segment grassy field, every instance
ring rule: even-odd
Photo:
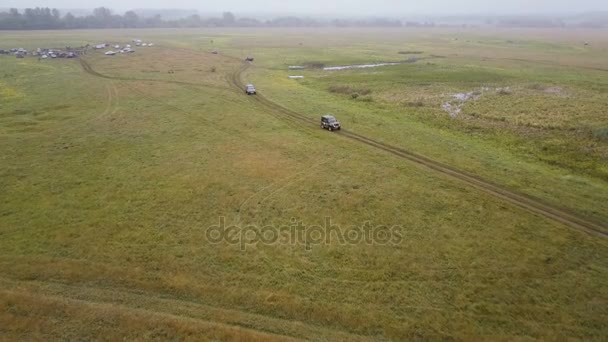
[[[0,48],[77,46],[102,42],[126,43],[135,37],[154,42],[157,46],[110,58],[92,50],[81,60],[44,60],[0,56],[0,338],[21,340],[78,339],[290,340],[521,339],[563,339],[604,340],[608,334],[608,240],[529,210],[440,172],[309,124],[288,119],[289,111],[316,121],[324,113],[335,114],[347,130],[428,158],[604,227],[608,219],[608,35],[606,31],[530,30],[355,30],[351,29],[264,30],[129,30],[33,32],[2,32]],[[207,231],[222,220],[238,226],[285,227],[298,220],[308,226],[324,224],[328,217],[341,232],[366,223],[398,228],[399,243],[284,243],[245,245],[209,242]],[[404,64],[374,68],[327,71],[318,67],[411,60]],[[254,83],[261,97],[248,97],[234,86],[235,80]],[[461,111],[452,116],[443,109],[446,103]],[[256,56],[249,67],[241,62],[246,55]],[[462,104],[454,94],[471,94]],[[303,70],[287,70],[292,65],[311,66]]]

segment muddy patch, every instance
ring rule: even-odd
[[[525,86],[525,89],[533,91],[547,95],[552,95],[561,97],[568,96],[568,90],[560,86],[547,86],[537,83],[533,83]]]
[[[470,92],[464,93],[458,93],[450,95],[450,100],[443,103],[441,108],[453,118],[457,117],[461,113],[462,109],[467,102],[472,101],[476,101],[480,99],[483,95],[489,92],[499,95],[503,96],[507,96],[512,94],[511,87],[494,88],[486,87],[482,87],[478,89]]]
[[[552,87],[545,88],[543,92],[547,94],[561,95],[564,93],[564,89],[561,87],[554,86]]]
[[[442,103],[442,109],[446,112],[453,118],[457,117],[461,112],[463,107],[468,101],[473,100],[478,100],[482,95],[482,91],[477,90],[466,93],[457,93],[451,95],[452,100]]]

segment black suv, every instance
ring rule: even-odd
[[[247,86],[246,84],[245,93],[248,95],[255,95],[257,94],[256,90],[252,84],[248,84]]]
[[[340,122],[333,116],[331,115],[325,115],[321,117],[321,128],[326,129],[330,131],[336,130],[340,130],[341,128]]]

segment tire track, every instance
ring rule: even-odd
[[[336,160],[332,158],[327,158],[301,172],[297,172],[267,186],[263,187],[245,200],[240,205],[235,219],[233,225],[241,228],[242,220],[242,212],[246,209],[250,210],[262,206],[265,201],[274,195],[287,187],[304,179],[312,173],[319,167],[332,161]],[[252,200],[265,192],[267,190],[271,190],[270,193],[258,201],[257,205],[249,206],[248,203]]]
[[[284,122],[289,126],[295,129],[300,130],[304,129],[309,133],[313,132],[311,128],[301,125],[302,121],[309,122],[313,120],[302,116],[294,112],[292,114],[290,110],[270,101],[258,94],[259,95],[253,96],[254,100],[268,110],[266,113]],[[242,91],[245,88],[241,81],[241,75],[249,66],[249,62],[242,62],[241,66],[233,73],[229,76],[229,83],[235,88],[237,88]],[[281,110],[277,112],[277,107],[280,107]],[[284,114],[288,114],[287,118]]]
[[[136,78],[132,78],[115,76],[106,75],[99,72],[93,69],[91,65],[83,58],[79,58],[80,65],[81,65],[83,70],[89,74],[97,77],[106,79],[124,81],[137,81],[152,82],[163,83],[192,86],[208,88],[216,89],[231,90],[231,88],[227,87],[220,87],[218,86],[199,83],[188,82],[175,80],[155,79]]]
[[[371,340],[365,336],[329,327],[320,327],[313,323],[301,322],[250,311],[207,304],[201,301],[190,300],[159,293],[115,287],[67,284],[59,281],[25,280],[17,279],[0,275],[0,295],[23,295],[42,300],[62,303],[71,306],[89,306],[102,312],[120,312],[131,315],[141,315],[173,319],[212,325],[229,329],[238,329],[257,334],[275,337],[285,340],[302,340],[314,335],[318,339],[325,337],[335,340]]]
[[[107,107],[105,111],[100,115],[91,119],[91,121],[105,119],[113,115],[118,111],[120,103],[118,91],[116,86],[111,79],[106,86],[108,94]]]
[[[550,205],[536,198],[511,191],[482,178],[442,163],[395,146],[390,145],[368,137],[344,129],[335,133],[342,137],[352,140],[389,153],[450,177],[458,180],[519,207],[543,216],[581,231],[604,238],[608,237],[608,227],[604,224],[598,223],[591,219],[582,217],[567,210]],[[283,119],[287,119],[293,123],[309,125],[318,125],[315,120],[273,102],[262,95],[259,94],[253,98],[273,112],[271,115]],[[247,70],[250,64],[244,63],[231,76],[231,84],[241,90],[244,86],[241,76],[243,72]]]
[[[247,132],[221,126],[216,121],[205,117],[196,113],[192,110],[179,107],[156,96],[151,96],[136,85],[142,82],[153,82],[177,84],[186,88],[191,87],[207,87],[219,91],[213,96],[220,99],[222,103],[232,103],[231,100],[222,99],[228,93],[236,93],[241,94],[228,84],[226,87],[214,87],[193,83],[177,81],[154,80],[144,79],[116,78],[101,74],[94,70],[89,63],[81,58],[80,63],[84,71],[88,74],[97,77],[105,79],[123,81],[118,83],[137,94],[142,98],[147,100],[151,103],[155,103],[172,111],[193,117],[220,132],[227,135],[235,135],[242,136],[255,141],[261,141],[253,135],[247,133]],[[119,97],[114,84],[111,84],[115,91],[115,97]],[[200,95],[191,91],[193,99]],[[109,93],[108,96],[111,97],[111,101],[114,102],[114,95]],[[300,125],[298,129],[302,129]]]

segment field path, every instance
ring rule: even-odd
[[[174,80],[158,79],[138,78],[134,78],[114,76],[106,75],[99,72],[93,69],[91,65],[83,58],[79,58],[79,61],[84,71],[89,74],[96,77],[112,80],[125,81],[139,81],[152,82],[163,83],[192,86],[210,88],[217,89],[232,90],[227,87],[219,87],[216,85],[211,85],[207,84],[190,82]]]
[[[303,322],[290,320],[232,308],[226,308],[202,303],[195,300],[187,300],[151,292],[114,287],[98,286],[91,284],[70,284],[49,280],[25,280],[0,277],[0,304],[4,301],[12,302],[27,301],[58,307],[65,307],[69,313],[92,312],[106,318],[114,316],[127,317],[159,322],[176,321],[189,325],[201,327],[205,329],[225,331],[230,335],[236,335],[238,339],[289,341],[301,341],[311,339],[320,340],[325,339],[349,341],[369,341],[369,337],[350,333]]]
[[[463,182],[476,188],[536,214],[541,215],[578,230],[602,237],[608,237],[608,226],[604,223],[600,223],[571,212],[567,209],[559,208],[532,197],[514,192],[474,175],[420,155],[347,130],[342,129],[337,135],[392,154],[400,158],[405,159],[427,168]],[[318,126],[318,121],[282,106],[259,94],[253,97],[261,104],[271,111],[271,115],[279,115],[283,118],[301,124]],[[244,85],[242,81],[242,73],[249,68],[250,63],[243,63],[231,76],[231,83],[235,88],[244,89]]]

